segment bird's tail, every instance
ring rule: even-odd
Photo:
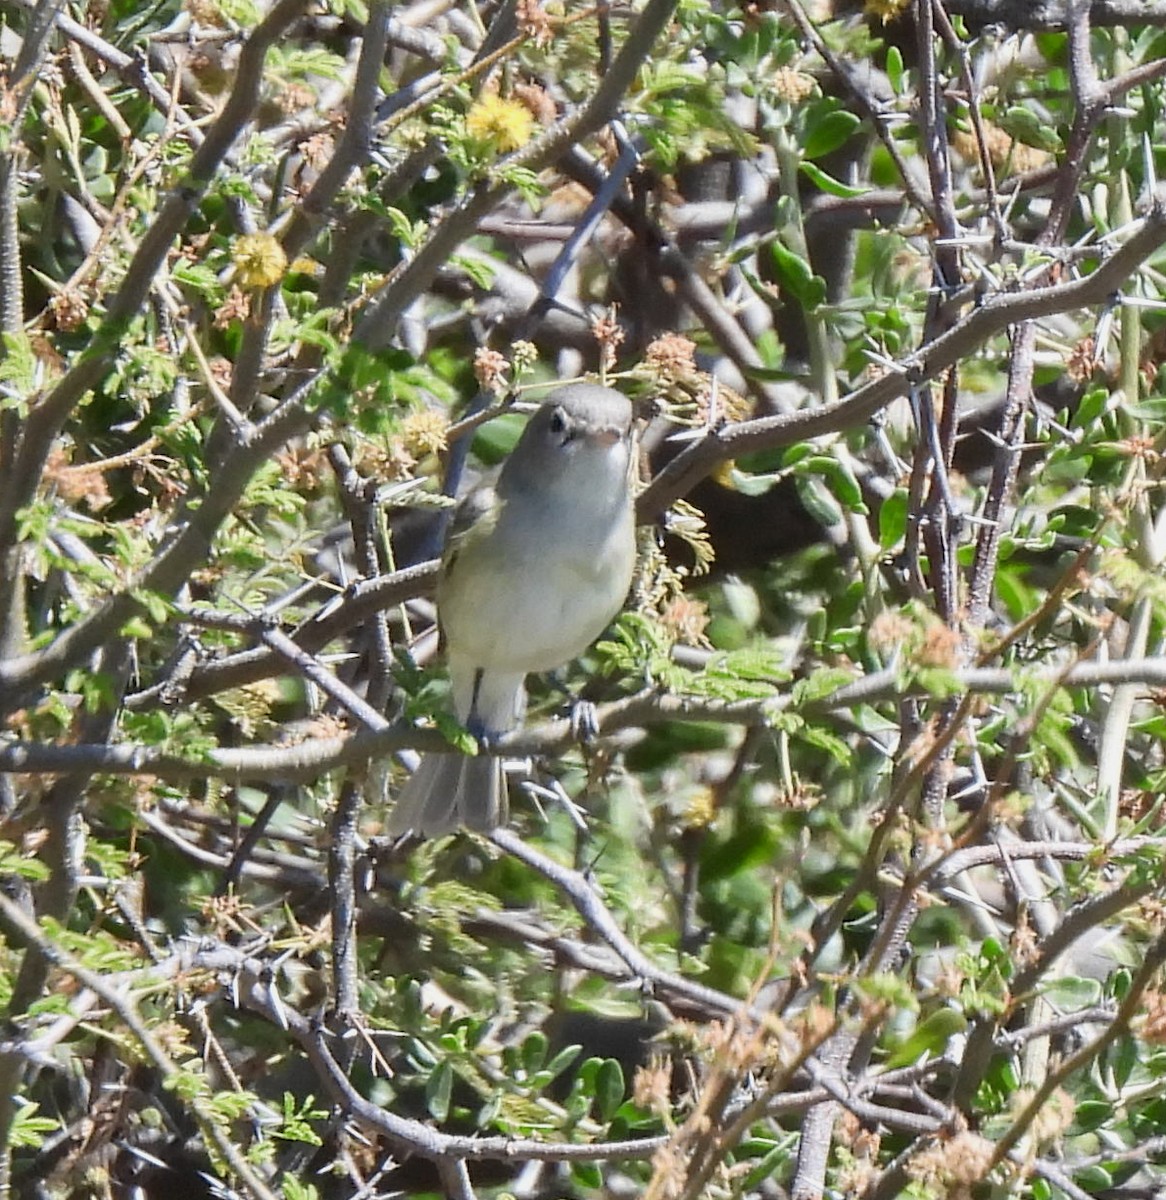
[[[422,837],[440,836],[462,827],[485,833],[507,822],[508,800],[501,759],[491,755],[468,756],[454,753],[431,753],[423,756],[418,768],[402,788],[389,822],[389,832],[395,836],[409,832]]]

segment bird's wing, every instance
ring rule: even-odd
[[[442,573],[447,576],[454,568],[458,555],[470,539],[476,540],[489,535],[497,521],[498,502],[493,481],[480,483],[464,496],[455,510],[447,535],[442,561]]]

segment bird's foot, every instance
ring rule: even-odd
[[[476,717],[471,717],[465,724],[466,729],[476,741],[480,752],[485,753],[489,752],[497,737],[497,733],[489,729]]]
[[[581,743],[586,744],[594,742],[599,735],[600,727],[597,707],[592,701],[577,698],[572,701],[569,712],[569,721],[572,738]]]

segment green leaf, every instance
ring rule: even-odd
[[[1009,108],[997,116],[997,124],[1016,140],[1025,144],[1053,153],[1058,152],[1062,147],[1062,142],[1056,130],[1041,120],[1040,116],[1030,108],[1018,105]]]
[[[742,821],[739,829],[723,841],[709,843],[701,860],[702,877],[710,882],[730,878],[742,872],[750,872],[761,868],[763,864],[772,860],[777,847],[776,838],[770,831],[756,824]]]
[[[548,1082],[559,1076],[575,1062],[582,1051],[582,1045],[574,1044],[565,1047],[555,1054],[543,1070],[543,1074],[549,1076]]]
[[[859,483],[848,467],[837,458],[829,455],[817,455],[807,460],[806,468],[824,478],[829,482],[832,494],[844,508],[864,516],[868,512]]]
[[[598,1165],[590,1162],[576,1162],[571,1164],[571,1174],[584,1189],[597,1190],[603,1187],[603,1176]]]
[[[915,1030],[887,1059],[886,1066],[890,1069],[914,1065],[925,1053],[937,1058],[941,1055],[953,1037],[967,1029],[967,1019],[962,1013],[950,1008],[943,1008],[928,1016]]]
[[[521,1050],[521,1056],[522,1066],[528,1075],[534,1073],[540,1069],[545,1061],[548,1047],[548,1040],[545,1034],[540,1031],[534,1031],[524,1040]]]
[[[986,965],[1009,966],[1011,961],[1008,949],[1000,940],[994,937],[989,937],[984,939],[979,948],[979,957]]]
[[[144,617],[131,617],[121,628],[121,636],[135,638],[140,642],[149,641],[154,635],[154,628]]]
[[[832,195],[844,198],[855,198],[868,193],[871,189],[866,186],[856,186],[845,184],[827,173],[810,161],[803,161],[800,165],[800,170],[822,191]]]
[[[23,1102],[12,1117],[8,1135],[9,1144],[14,1147],[25,1147],[37,1149],[43,1146],[47,1135],[55,1132],[61,1127],[59,1121],[51,1118],[38,1116],[39,1106],[35,1103]]]
[[[1151,397],[1137,403],[1124,406],[1124,411],[1134,418],[1154,425],[1166,423],[1166,397]]]
[[[301,1182],[290,1174],[284,1174],[280,1182],[285,1200],[319,1200],[319,1192],[313,1184]]]
[[[802,145],[802,152],[805,159],[814,159],[822,157],[841,147],[851,137],[861,124],[861,119],[853,113],[839,109],[835,109],[814,120],[808,130]]]
[[[451,1062],[447,1059],[440,1062],[429,1076],[426,1084],[425,1093],[427,1108],[434,1120],[444,1122],[448,1117],[452,1094],[453,1072]]]
[[[313,1108],[314,1096],[310,1095],[297,1104],[297,1097],[288,1091],[283,1094],[283,1124],[273,1132],[273,1136],[282,1140],[317,1146],[322,1145],[322,1139],[309,1122],[322,1120],[327,1117],[327,1110]]]
[[[940,667],[923,667],[914,672],[913,678],[929,695],[938,698],[961,694],[965,689],[955,672],[948,668]]]
[[[173,606],[172,601],[164,595],[145,589],[135,589],[133,593],[134,597],[145,609],[150,620],[155,624],[161,626],[167,621]]]
[[[21,407],[26,397],[35,390],[38,368],[36,356],[30,336],[22,332],[5,332],[0,335],[3,352],[0,356],[0,381],[11,386],[0,390],[0,409],[17,408]]]
[[[796,709],[826,698],[842,687],[854,681],[856,673],[837,667],[824,667],[816,670],[795,684],[791,696],[792,705]]]
[[[900,488],[887,497],[879,507],[879,533],[880,545],[885,552],[895,548],[903,541],[906,532],[908,511],[908,491],[904,488]]]
[[[807,261],[775,239],[770,245],[771,260],[777,280],[782,289],[802,303],[805,308],[812,311],[825,301],[827,290],[825,280],[815,274]]]
[[[799,740],[828,754],[839,766],[847,767],[853,762],[853,753],[846,741],[822,726],[806,723],[794,734]]]
[[[779,1143],[775,1145],[757,1161],[753,1167],[739,1184],[739,1194],[747,1194],[775,1175],[782,1166],[789,1160],[791,1151],[788,1145]]]
[[[786,471],[777,472],[753,474],[740,470],[738,464],[729,468],[729,482],[733,490],[744,496],[753,497],[763,495],[770,491],[775,485],[786,477]]]
[[[1107,1101],[1086,1099],[1078,1102],[1074,1110],[1074,1125],[1078,1130],[1085,1132],[1099,1128],[1112,1120],[1114,1112],[1113,1105]]]
[[[0,875],[8,876],[12,875],[33,881],[40,881],[48,878],[51,873],[48,865],[39,859],[27,857],[19,847],[7,840],[0,840]]]
[[[831,492],[820,479],[812,476],[799,476],[796,481],[799,498],[809,514],[820,524],[826,527],[833,526],[842,520],[842,513]]]
[[[476,1123],[479,1129],[485,1129],[494,1124],[497,1120],[501,1113],[504,1101],[504,1093],[500,1090],[495,1090],[487,1099],[478,1112]]]
[[[204,264],[180,260],[172,270],[172,275],[175,280],[197,292],[201,298],[215,305],[221,304],[225,293],[225,289],[216,271]]]
[[[1097,980],[1083,977],[1063,976],[1051,980],[1043,992],[1058,1008],[1075,1009],[1093,1006],[1101,1003],[1103,996],[1102,984]]]
[[[1091,1164],[1073,1170],[1073,1180],[1082,1189],[1090,1195],[1099,1195],[1109,1192],[1114,1186],[1115,1179],[1112,1173],[1099,1164]]]
[[[625,1095],[625,1083],[622,1068],[619,1062],[614,1059],[608,1058],[603,1060],[596,1074],[595,1087],[595,1107],[600,1120],[610,1121],[622,1103]]]
[[[1072,427],[1076,429],[1087,429],[1104,415],[1109,405],[1109,391],[1104,388],[1094,388],[1085,392],[1078,404],[1072,418]],[[1140,405],[1133,405],[1126,409],[1135,411]],[[1163,409],[1161,420],[1166,420],[1166,409]]]
[[[1126,1087],[1138,1066],[1139,1062],[1139,1053],[1137,1044],[1133,1038],[1128,1036],[1120,1039],[1111,1054],[1111,1067],[1115,1083],[1120,1089]]]
[[[904,74],[904,65],[902,53],[897,46],[891,45],[888,49],[886,57],[886,71],[892,90],[897,94],[902,94]]]

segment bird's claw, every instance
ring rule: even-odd
[[[600,726],[597,708],[593,702],[582,699],[576,699],[572,702],[569,714],[569,721],[572,737],[577,741],[584,744],[594,742],[600,733]]]

